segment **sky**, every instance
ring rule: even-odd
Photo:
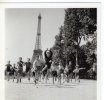
[[[9,59],[11,62],[11,63],[15,63],[17,62],[19,57],[22,57],[24,62],[25,60],[26,62],[27,58],[31,58],[33,54],[33,50],[35,49],[36,36],[37,32],[38,18],[39,13],[41,13],[42,18],[41,23],[41,41],[43,53],[47,48],[51,48],[54,44],[55,40],[55,34],[56,36],[59,32],[59,29],[62,24],[63,26],[64,21],[64,17],[65,13],[63,8],[45,8],[41,9],[37,8],[6,8],[5,11],[5,61],[6,63]]]

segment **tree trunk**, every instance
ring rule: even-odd
[[[76,54],[76,66],[78,66],[78,49],[79,51],[78,47],[79,49],[79,44],[77,45]]]
[[[76,67],[78,64],[78,51],[76,49]]]

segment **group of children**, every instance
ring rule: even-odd
[[[8,61],[8,63],[6,65],[6,72],[8,82],[10,79],[10,73],[13,78],[13,82],[15,78],[17,80],[17,84],[19,81],[21,84],[21,80],[23,72],[23,66],[26,66],[25,72],[28,77],[29,82],[30,80],[31,75],[33,76],[35,84],[36,84],[40,81],[42,80],[40,79],[46,80],[46,84],[47,82],[51,76],[53,83],[54,85],[54,83],[57,79],[60,84],[61,84],[63,80],[63,84],[65,82],[72,82],[72,79],[75,78],[75,81],[79,81],[80,82],[79,74],[79,70],[82,69],[78,67],[80,66],[76,66],[76,67],[73,71],[72,66],[72,64],[70,60],[68,65],[66,65],[65,69],[62,65],[60,61],[59,65],[56,65],[55,62],[51,61],[49,62],[51,63],[49,67],[46,63],[44,65],[39,58],[39,56],[36,56],[36,60],[32,63],[34,64],[31,63],[29,58],[28,57],[27,62],[23,62],[22,59],[22,57],[19,57],[19,61],[17,63],[17,67],[16,64],[13,64],[13,67],[10,63],[10,61]]]
[[[8,82],[9,81],[11,77],[10,76],[14,77],[13,78],[13,82],[15,78],[17,79],[17,83],[20,82],[21,82],[21,80],[23,72],[23,66],[27,66],[26,67],[25,73],[28,74],[28,80],[30,80],[30,76],[31,70],[32,65],[30,61],[30,58],[27,58],[27,62],[23,62],[22,59],[22,57],[19,57],[19,62],[18,60],[17,65],[15,64],[13,64],[13,67],[10,63],[10,61],[7,61],[9,62],[5,65],[6,67],[6,71],[5,69],[7,78]]]
[[[65,82],[70,82],[68,81],[72,82],[72,79],[75,78],[75,82],[76,81],[80,82],[79,73],[80,70],[85,68],[79,68],[79,66],[76,66],[74,70],[72,68],[72,63],[70,60],[69,62],[64,68],[62,64],[60,60],[58,66],[52,58],[52,51],[47,49],[44,53],[45,59],[45,60],[43,63],[42,61],[39,57],[39,55],[36,55],[35,61],[32,64],[29,57],[28,59],[27,57],[27,62],[22,61],[22,57],[19,57],[19,62],[18,60],[17,64],[13,64],[13,67],[10,63],[10,61],[8,61],[8,63],[6,65],[6,73],[7,79],[9,82],[10,76],[13,76],[13,82],[16,77],[17,83],[20,82],[21,84],[21,79],[24,71],[23,70],[24,65],[26,67],[25,69],[25,73],[28,77],[29,82],[30,80],[31,75],[33,76],[35,84],[36,84],[43,79],[44,81],[44,78],[47,84],[47,82],[51,76],[53,83],[54,85],[54,83],[57,79],[60,84],[61,84],[63,80],[63,84]]]

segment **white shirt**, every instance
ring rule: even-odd
[[[42,65],[41,60],[35,60],[33,64],[33,67],[35,70],[36,66],[41,66]]]

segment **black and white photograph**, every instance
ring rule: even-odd
[[[4,24],[1,25],[4,26],[4,34],[2,39],[4,42],[3,51],[4,55],[2,69],[4,76],[1,76],[3,80],[0,83],[3,81],[4,82],[1,86],[2,88],[4,83],[4,90],[1,91],[4,92],[4,100],[98,100],[100,94],[99,90],[101,89],[100,84],[99,77],[102,77],[100,72],[102,69],[99,63],[101,55],[99,51],[100,46],[99,42],[101,41],[99,37],[100,37],[100,13],[99,8],[100,10],[99,4],[94,5],[90,3],[89,4],[85,3],[80,4],[76,3],[71,3],[67,4],[63,3],[50,3],[49,5],[44,3],[39,3],[23,4],[19,3],[15,4],[13,3],[11,4],[6,4],[3,9],[4,10],[3,15]],[[0,12],[1,14],[1,9]]]
[[[97,100],[97,8],[6,8],[5,11],[5,68],[4,72],[5,76],[5,100]]]

